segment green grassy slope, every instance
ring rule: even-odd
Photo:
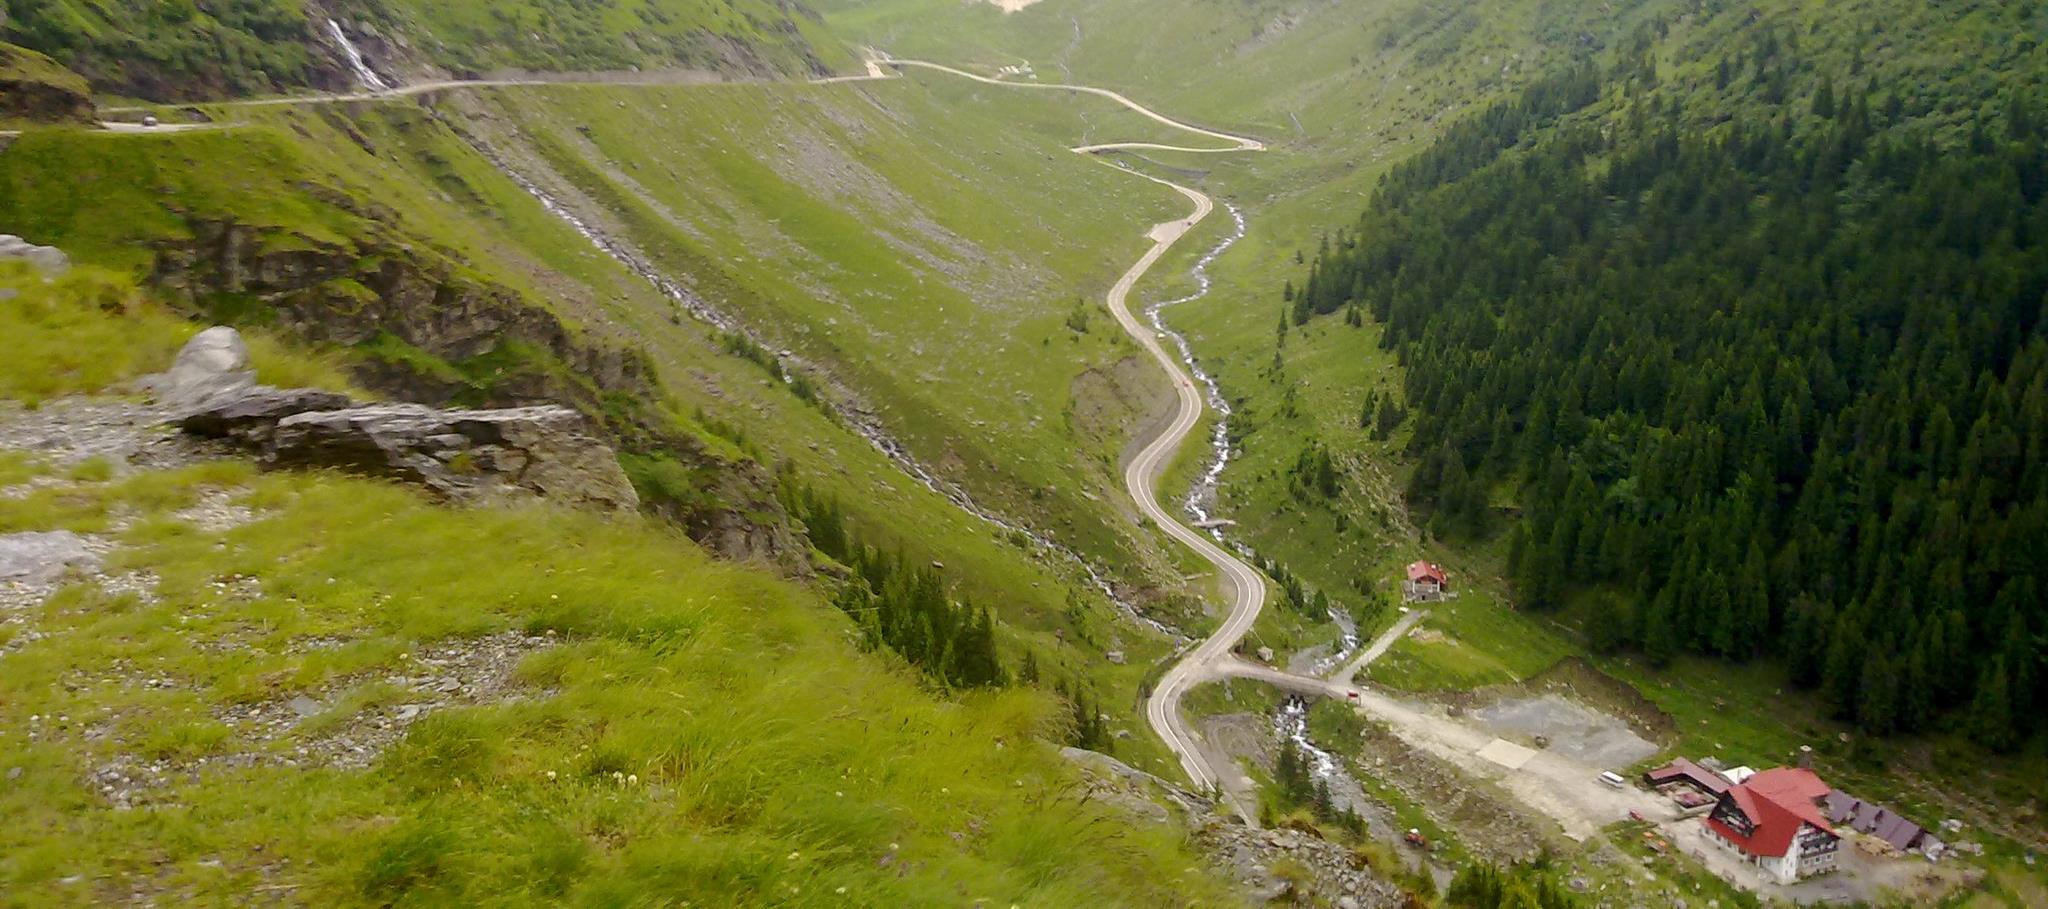
[[[1063,133],[1084,131],[1088,116],[1110,119],[1108,104],[1069,112],[1065,100],[963,86],[956,79],[920,79],[803,87],[710,87],[670,90],[556,89],[499,93],[501,116],[583,191],[644,215],[630,221],[631,236],[714,305],[764,329],[771,343],[826,367],[919,455],[991,508],[1052,531],[1070,546],[1110,564],[1143,567],[1148,556],[1116,501],[1115,458],[1127,439],[1118,413],[1155,390],[1118,364],[1132,355],[1128,343],[1100,316],[1083,332],[1067,323],[1143,249],[1142,228],[1178,214],[1178,197],[1063,150]]]
[[[761,74],[801,74],[841,68],[851,62],[850,54],[819,27],[815,15],[802,5],[751,0],[643,0],[598,5],[545,0],[449,3],[426,0],[383,0],[370,8],[407,35],[434,63],[458,72],[516,68],[539,71],[617,70],[680,67]]]
[[[685,893],[694,905],[927,905],[1228,904],[1221,885],[1194,870],[1176,835],[1080,800],[1075,772],[1043,740],[1058,735],[1059,714],[1046,696],[1018,690],[939,701],[888,655],[860,652],[849,621],[814,595],[753,568],[718,563],[670,530],[640,518],[606,518],[538,505],[461,511],[432,506],[405,488],[323,474],[266,473],[233,458],[171,470],[126,471],[98,461],[63,467],[0,451],[0,483],[23,493],[0,498],[0,532],[68,530],[108,541],[107,572],[140,581],[108,588],[84,579],[8,616],[0,631],[7,671],[0,685],[0,766],[10,768],[0,800],[0,890],[30,905],[91,905],[130,899],[207,904],[252,896],[326,905],[452,904],[549,905],[661,902]],[[12,340],[45,354],[0,365],[0,394],[93,392],[159,365],[189,327],[104,273],[52,284],[9,272],[0,317]],[[270,380],[332,382],[328,367],[287,346],[263,344],[256,361]],[[423,694],[407,688],[420,674],[460,676],[461,693]],[[452,702],[417,718],[402,705],[430,699]],[[90,361],[106,348],[136,352],[126,361]],[[220,525],[193,513],[248,514]]]
[[[314,84],[327,66],[311,45],[313,33],[297,0],[236,0],[203,8],[193,2],[82,2],[78,0],[7,0],[0,21],[0,37],[48,54],[89,78],[100,89],[126,95],[184,98],[268,90]]]
[[[12,44],[0,41],[0,126],[11,128],[17,123],[91,123],[93,116],[90,86],[83,77],[70,71],[43,54]]]
[[[435,115],[410,102],[219,110],[250,125],[225,131],[126,136],[49,132],[28,135],[0,156],[4,216],[32,239],[64,246],[78,258],[148,274],[154,249],[189,245],[197,226],[227,221],[253,228],[261,245],[287,257],[331,247],[391,251],[444,262],[458,275],[508,288],[593,340],[628,341],[646,354],[668,397],[666,418],[721,458],[782,466],[800,482],[840,502],[864,542],[921,562],[937,560],[974,603],[992,606],[1004,623],[1002,653],[1013,669],[1028,647],[1046,670],[1046,682],[1086,680],[1130,737],[1117,740],[1120,756],[1164,773],[1173,766],[1136,718],[1140,680],[1167,648],[1165,640],[1123,621],[1077,569],[965,514],[903,474],[877,451],[746,358],[732,355],[704,325],[676,315],[673,305],[544,210],[448,127],[463,122],[455,108]],[[779,102],[765,89],[718,87],[778,117],[824,107],[828,121],[864,111],[888,127],[862,94],[843,86],[796,89],[795,101]],[[601,98],[599,113],[651,91],[644,114],[694,104],[689,89],[521,89],[504,100],[545,114],[549,97]],[[715,259],[662,259],[704,290],[750,287],[727,275],[760,281],[764,263],[739,268]],[[1077,418],[1087,450],[1071,457],[1108,459],[1123,439],[1121,409]],[[1053,349],[1115,356],[1100,318],[1084,335],[1059,326]],[[263,309],[230,299],[203,298],[196,302],[223,314],[260,319]],[[1098,166],[1054,150],[1032,159],[1090,176]],[[52,192],[59,172],[103,203],[81,206],[73,192]],[[360,367],[388,354],[370,344],[338,351]],[[753,116],[743,103],[706,100],[727,116]],[[1068,314],[1073,300],[1038,297],[1035,304]],[[354,292],[346,278],[320,284],[342,296]],[[1103,661],[1107,650],[1125,650],[1124,666]],[[767,220],[740,206],[737,215],[755,223]],[[486,357],[474,369],[499,368]]]

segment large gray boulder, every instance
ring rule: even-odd
[[[87,545],[84,538],[70,531],[26,532],[0,535],[0,583],[17,583],[32,586],[47,586],[62,577],[67,570],[74,568],[88,570],[97,565],[98,558]]]
[[[201,394],[253,385],[255,378],[246,344],[236,329],[226,326],[213,326],[198,333],[185,344],[164,378],[171,388],[189,394]]]
[[[52,278],[68,271],[70,263],[67,255],[61,250],[54,247],[34,245],[17,236],[0,233],[0,260],[15,260],[24,261]]]
[[[142,378],[138,384],[152,393],[158,401],[179,412],[197,411],[215,398],[226,400],[255,387],[256,382],[247,347],[237,329],[225,326],[213,326],[198,333],[182,347],[169,371]]]
[[[442,410],[414,404],[380,404],[294,414],[277,421],[265,447],[265,459],[277,464],[332,467],[417,482],[455,501],[486,501],[525,491],[559,501],[625,510],[638,506],[638,497],[609,446],[596,436],[588,419],[574,409],[550,405],[492,410]]]

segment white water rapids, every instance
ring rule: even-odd
[[[1144,312],[1155,331],[1172,342],[1190,373],[1205,386],[1207,404],[1217,414],[1210,441],[1212,456],[1207,467],[1183,500],[1182,509],[1199,526],[1212,521],[1221,476],[1233,456],[1229,436],[1229,420],[1233,412],[1216,379],[1200,366],[1185,335],[1165,325],[1162,310],[1205,297],[1214,285],[1207,268],[1247,233],[1246,220],[1241,210],[1227,201],[1224,206],[1232,219],[1234,230],[1199,258],[1191,270],[1197,289],[1188,295],[1147,305]],[[1341,628],[1339,651],[1316,662],[1309,674],[1317,677],[1344,663],[1360,645],[1351,617],[1333,608],[1328,615]],[[1210,526],[1208,532],[1217,541],[1231,546],[1241,555],[1249,558],[1257,555],[1248,547],[1228,539],[1221,526]]]
[[[1208,404],[1217,416],[1211,436],[1212,459],[1201,477],[1192,487],[1183,503],[1183,509],[1198,524],[1210,521],[1218,482],[1231,457],[1228,423],[1232,410],[1215,379],[1198,364],[1186,337],[1165,325],[1161,313],[1165,308],[1191,302],[1207,295],[1214,283],[1208,272],[1208,266],[1246,234],[1246,222],[1241,210],[1226,201],[1224,206],[1233,220],[1233,231],[1199,258],[1191,271],[1196,283],[1196,291],[1185,296],[1152,304],[1143,310],[1155,331],[1173,342],[1183,362],[1194,377],[1204,385]],[[1211,527],[1209,533],[1220,542],[1226,541],[1220,527]]]
[[[1333,805],[1365,817],[1370,809],[1362,789],[1337,758],[1317,745],[1308,733],[1308,703],[1299,697],[1288,697],[1276,712],[1273,720],[1276,737],[1284,741],[1291,741],[1309,764],[1311,776],[1327,784]]]

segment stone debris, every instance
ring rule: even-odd
[[[1213,821],[1196,832],[1195,841],[1211,855],[1225,872],[1251,887],[1254,903],[1287,901],[1291,905],[1322,905],[1360,909],[1383,909],[1404,905],[1405,897],[1401,888],[1377,875],[1354,850],[1308,833],[1289,829],[1254,829],[1233,821]],[[1275,873],[1284,862],[1297,865],[1308,872],[1308,880],[1300,880],[1298,875]]]
[[[233,705],[217,712],[216,717],[231,726],[257,762],[356,769],[368,766],[401,737],[409,725],[442,708],[507,702],[521,696],[512,675],[523,658],[556,643],[554,637],[505,632],[477,638],[443,640],[404,658],[411,671],[377,679],[355,678],[321,690],[254,704]],[[346,697],[352,687],[375,683],[405,692],[403,703],[380,703],[325,724],[318,734],[300,738],[295,733],[302,722],[324,716],[347,702]],[[297,652],[333,648],[346,642],[310,638],[289,648]]]
[[[199,502],[174,514],[173,518],[188,524],[205,533],[219,534],[247,524],[256,519],[256,513],[248,507],[234,503],[226,490],[210,489],[203,493]]]
[[[51,636],[37,624],[35,609],[45,603],[53,593],[70,582],[90,580],[106,596],[113,598],[129,596],[145,604],[155,603],[158,578],[153,572],[137,571],[109,574],[99,572],[105,557],[115,548],[111,540],[99,535],[80,535],[61,532],[11,534],[0,538],[0,550],[14,549],[18,555],[23,549],[5,542],[23,537],[73,537],[80,549],[73,549],[69,541],[31,546],[50,559],[28,573],[12,578],[0,578],[0,625],[13,628],[0,645],[0,658]],[[0,562],[9,558],[0,554]]]
[[[98,458],[120,469],[172,469],[232,454],[231,449],[177,432],[169,423],[175,412],[169,407],[108,398],[67,397],[45,401],[32,411],[14,402],[0,402],[0,448],[27,452],[60,469]],[[29,491],[18,485],[0,493],[14,498]],[[55,483],[54,479],[42,478],[27,485],[30,489]]]
[[[402,658],[422,674],[353,678],[319,690],[252,704],[218,707],[213,716],[233,729],[231,751],[187,760],[146,758],[127,752],[115,754],[89,771],[88,783],[110,806],[120,809],[169,804],[168,789],[209,773],[260,767],[359,769],[369,767],[403,736],[412,724],[440,709],[508,703],[525,695],[513,677],[518,664],[528,655],[556,644],[555,637],[506,632],[477,638],[442,640]],[[366,683],[387,685],[405,691],[405,703],[378,703],[341,716],[329,716],[349,703],[348,695]],[[294,652],[331,648],[344,642],[321,638],[296,642],[287,649]],[[142,679],[143,687],[176,687],[172,680]]]
[[[1153,775],[1129,766],[1106,754],[1070,746],[1061,748],[1061,755],[1084,769],[1086,781],[1085,799],[1109,805],[1154,823],[1163,823],[1174,818],[1169,806],[1177,810],[1183,819],[1207,816],[1213,806],[1211,802],[1179,788]]]
[[[1176,814],[1195,830],[1195,841],[1227,873],[1250,887],[1256,904],[1292,900],[1289,904],[1335,906],[1351,909],[1378,909],[1403,905],[1403,890],[1374,872],[1354,850],[1310,833],[1289,829],[1260,830],[1246,826],[1234,817],[1220,817],[1214,813],[1215,803],[1104,754],[1067,746],[1060,754],[1086,770],[1086,799],[1111,805],[1154,822],[1165,822]],[[1275,871],[1284,862],[1306,870],[1308,880]]]
[[[11,653],[47,636],[34,624],[32,610],[44,603],[55,590],[72,580],[94,576],[113,545],[105,537],[63,531],[27,532],[0,535],[0,625],[13,629],[0,644],[0,655]],[[154,576],[133,573],[100,579],[110,594],[135,593],[147,597],[154,586]]]

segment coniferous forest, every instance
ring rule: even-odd
[[[1293,320],[1342,311],[1354,325],[1369,316],[1408,369],[1404,404],[1416,470],[1408,493],[1438,535],[1467,540],[1507,535],[1511,577],[1521,609],[1549,610],[1583,602],[1588,640],[1599,649],[1636,648],[1658,665],[1680,653],[1782,661],[1794,683],[1819,689],[1839,714],[1870,733],[1955,728],[1994,748],[2011,748],[2041,727],[2048,704],[2048,102],[2036,75],[1933,86],[1864,66],[1860,50],[1802,53],[1798,34],[1758,26],[1718,59],[1688,69],[1701,84],[1660,92],[1651,32],[1601,65],[1578,63],[1451,129],[1433,148],[1390,173],[1357,225],[1330,238],[1286,295]]]

